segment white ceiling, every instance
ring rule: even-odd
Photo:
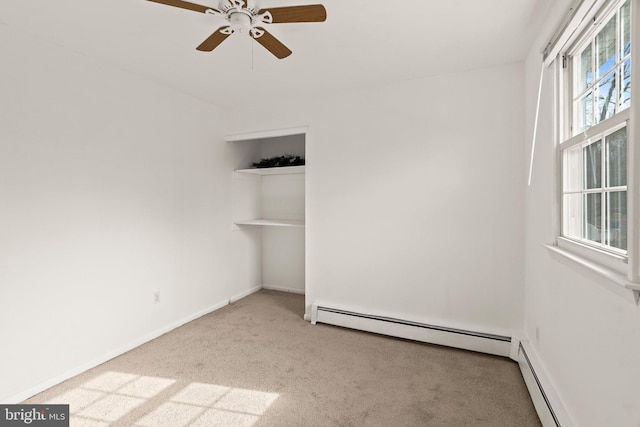
[[[304,93],[311,95],[325,92],[411,79],[440,73],[477,68],[522,60],[531,44],[553,0],[412,0],[398,1],[364,0],[254,0],[256,8],[321,3],[327,8],[327,22],[321,23],[273,24],[266,28],[294,52],[289,58],[279,60],[245,35],[234,34],[211,53],[198,52],[195,48],[225,21],[221,18],[141,0],[2,0],[0,6],[0,34],[15,34],[34,41],[34,46],[22,48],[45,49],[53,44],[101,62],[106,66],[128,71],[220,105],[235,105],[239,102]],[[11,37],[0,37],[0,50],[14,48]],[[196,3],[216,7],[219,0],[191,0]]]

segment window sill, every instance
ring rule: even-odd
[[[608,288],[618,294],[626,298],[632,296],[635,303],[638,304],[640,296],[640,283],[630,281],[626,276],[612,269],[582,257],[574,253],[556,246],[550,245],[543,245],[549,252],[552,257],[562,260],[569,260],[578,265],[606,279],[610,283],[616,285]]]

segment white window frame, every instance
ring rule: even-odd
[[[568,29],[569,35],[556,31],[554,44],[561,40],[562,46],[558,47],[550,45],[544,55],[553,54],[544,59],[547,64],[551,63],[554,80],[555,108],[556,172],[554,230],[554,244],[547,247],[555,254],[559,254],[609,279],[626,290],[633,290],[636,302],[640,301],[640,148],[635,146],[640,143],[640,113],[640,74],[638,70],[640,62],[640,0],[631,0],[632,43],[631,48],[631,85],[632,97],[630,107],[576,135],[572,134],[571,123],[574,117],[574,83],[571,68],[567,63],[571,54],[579,54],[587,41],[591,39],[610,18],[612,11],[617,10],[624,2],[620,0],[610,1],[590,0],[591,5],[584,5],[590,1],[586,0],[575,7],[572,11],[588,10],[580,17],[579,22],[564,22]],[[564,237],[562,232],[563,216],[563,151],[574,145],[597,139],[626,125],[627,132],[627,251],[613,250],[581,240]],[[586,28],[599,20],[601,25],[589,31]],[[602,139],[603,151],[605,150],[605,139]],[[621,85],[617,85],[618,92]]]
[[[583,97],[586,93],[590,92],[595,95],[598,84],[603,81],[605,77],[618,69],[618,67],[626,62],[632,54],[632,51],[623,56],[616,62],[614,66],[603,75],[596,78],[596,51],[592,48],[592,77],[592,82],[588,87],[581,90],[578,87],[578,82],[574,80],[575,73],[574,72],[575,63],[571,59],[576,58],[590,44],[601,29],[615,16],[617,25],[620,21],[620,17],[619,13],[620,9],[626,0],[612,0],[594,16],[594,24],[584,30],[580,38],[568,44],[571,47],[562,55],[566,58],[565,67],[567,78],[566,80],[567,84],[565,90],[570,93],[570,112],[568,124],[572,125],[564,137],[565,140],[570,136],[577,136],[584,130],[577,130],[573,124],[573,120],[577,115],[577,104],[576,100]],[[621,74],[616,72],[615,82],[616,94],[617,98],[619,95],[619,91],[622,85]],[[617,33],[615,50],[616,58],[621,51],[620,39],[622,35]],[[616,100],[615,110],[615,114],[619,114],[619,104]],[[594,113],[597,108],[593,108]],[[629,1],[633,4],[633,0]],[[597,122],[594,126],[601,122]]]
[[[590,128],[586,131],[567,140],[559,144],[559,154],[561,161],[561,167],[560,180],[563,181],[565,173],[564,166],[564,158],[563,153],[568,150],[577,146],[584,147],[600,140],[602,145],[601,154],[601,172],[603,176],[601,178],[601,185],[599,188],[570,191],[562,190],[561,197],[567,194],[603,194],[603,199],[601,220],[602,222],[601,229],[603,232],[606,228],[605,223],[606,218],[605,211],[604,195],[608,193],[622,190],[628,193],[628,185],[616,187],[608,187],[606,183],[606,179],[604,175],[606,172],[606,137],[623,128],[627,129],[627,142],[629,142],[629,122],[630,112],[627,108],[609,119],[605,120]],[[559,239],[576,243],[586,247],[590,247],[599,252],[603,252],[608,255],[608,260],[616,260],[628,265],[628,259],[627,250],[621,250],[607,245],[603,242],[599,243],[583,239],[566,236],[562,224],[560,232]],[[626,268],[625,266],[617,265],[618,269],[625,274]],[[561,203],[561,218],[564,224],[563,202]]]

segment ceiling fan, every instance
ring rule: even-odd
[[[219,28],[199,45],[196,50],[211,52],[233,33],[246,33],[279,59],[283,59],[293,52],[260,25],[265,24],[313,22],[324,22],[326,18],[326,10],[322,4],[266,8],[257,10],[249,5],[249,0],[220,0],[218,9],[181,0],[147,0],[154,2],[202,13],[224,17],[229,24]]]

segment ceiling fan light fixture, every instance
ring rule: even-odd
[[[233,29],[238,32],[243,33],[248,33],[252,27],[252,19],[250,15],[241,11],[237,11],[230,14],[228,19]]]

